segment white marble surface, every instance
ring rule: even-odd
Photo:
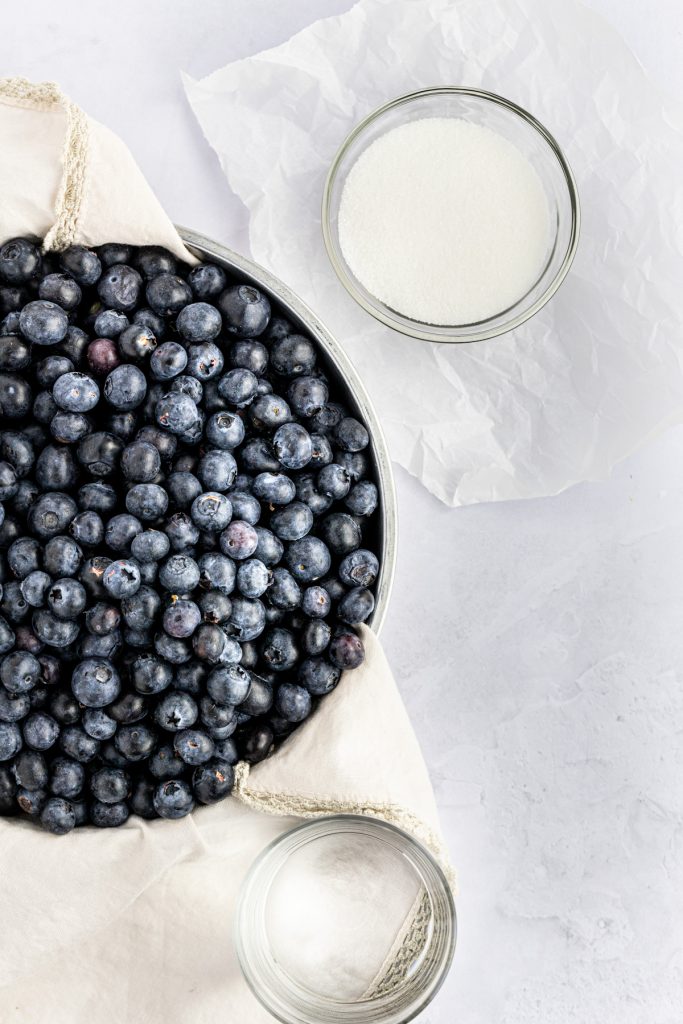
[[[432,771],[445,829],[460,876],[460,940],[454,968],[440,995],[420,1019],[428,1024],[679,1024],[683,965],[683,788],[683,428],[677,428],[622,466],[609,482],[579,486],[554,499],[447,510],[404,473],[398,473],[401,531],[398,577],[384,641]],[[315,17],[347,9],[351,0],[196,0],[192,3],[126,0],[108,6],[76,0],[67,5],[35,0],[5,19],[0,44],[1,72],[59,80],[72,97],[125,138],[173,218],[244,250],[245,212],[231,195],[185,101],[178,76],[181,68],[199,77],[228,61],[279,42]],[[617,24],[654,79],[683,98],[683,66],[679,59],[683,20],[678,0],[592,0],[592,6]]]

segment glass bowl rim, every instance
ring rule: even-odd
[[[432,851],[415,836],[385,819],[368,814],[338,812],[308,818],[272,839],[255,857],[240,885],[233,922],[233,942],[242,976],[259,1003],[276,1019],[285,1024],[290,1024],[294,1018],[285,1016],[262,991],[257,975],[247,957],[241,935],[241,925],[250,891],[263,866],[278,849],[292,844],[294,849],[284,852],[284,858],[276,870],[281,870],[289,854],[297,849],[296,837],[304,832],[311,832],[310,842],[325,836],[325,829],[331,827],[330,832],[343,831],[344,823],[392,833],[426,860],[446,901],[451,917],[450,939],[438,973],[430,990],[422,993],[405,1016],[401,1017],[402,1024],[408,1024],[428,1006],[441,988],[451,969],[458,941],[459,925],[454,892],[443,868]],[[322,1000],[335,1006],[335,1000]]]
[[[491,91],[461,86],[432,86],[400,95],[374,109],[349,132],[337,150],[327,173],[323,190],[321,223],[326,252],[336,274],[345,289],[362,308],[380,322],[406,336],[419,340],[449,344],[461,344],[487,340],[515,329],[536,314],[556,292],[569,271],[578,246],[581,219],[579,195],[575,179],[568,162],[558,142],[545,126],[527,110],[509,99]],[[333,188],[342,162],[351,146],[367,129],[389,111],[423,97],[434,95],[449,95],[472,96],[492,103],[508,110],[532,127],[545,142],[553,153],[563,173],[570,202],[571,220],[569,241],[561,265],[542,293],[529,307],[522,310],[513,317],[496,324],[491,322],[504,315],[504,311],[479,322],[481,327],[459,337],[447,336],[449,332],[479,325],[431,325],[412,320],[397,311],[394,319],[384,312],[385,306],[380,300],[368,301],[357,285],[355,278],[337,256],[331,224],[331,201]]]

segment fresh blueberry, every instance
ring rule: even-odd
[[[233,511],[230,499],[224,494],[217,492],[205,492],[197,497],[192,503],[191,512],[192,520],[199,529],[211,532],[219,532],[226,528],[231,520]]]
[[[48,590],[46,596],[48,608],[60,619],[74,620],[84,610],[87,602],[87,597],[85,589],[81,583],[71,577],[65,577],[57,580]]]
[[[21,749],[22,745],[22,735],[16,723],[0,721],[0,761],[4,762],[13,759]]]
[[[196,722],[198,715],[198,708],[196,703],[189,693],[174,690],[164,694],[157,707],[155,714],[155,720],[160,727],[170,732],[174,732],[189,728]]]
[[[61,797],[51,797],[46,802],[40,814],[40,821],[45,830],[56,835],[64,835],[71,831],[76,825],[76,816],[73,806],[68,801]]]
[[[129,324],[128,317],[123,313],[113,309],[103,309],[96,316],[93,324],[94,332],[97,336],[98,340],[107,339],[112,339],[118,337]]]
[[[219,801],[230,795],[234,782],[234,770],[227,761],[217,758],[213,758],[204,764],[196,768],[193,774],[192,781],[194,795],[202,804],[211,804]]]
[[[119,827],[125,823],[129,816],[129,810],[128,805],[124,802],[113,803],[109,804],[96,800],[90,806],[89,815],[89,819],[92,824],[97,827]]]
[[[340,669],[322,657],[310,657],[302,661],[299,667],[299,679],[301,684],[307,691],[315,696],[321,696],[330,692],[338,683],[340,676]]]
[[[284,610],[290,610],[300,606],[301,600],[301,589],[292,574],[282,567],[276,567],[273,572],[273,579],[267,595],[267,600],[272,607]]]
[[[249,691],[251,680],[249,674],[240,665],[222,665],[212,671],[209,675],[206,683],[206,687],[209,694],[217,703],[225,705],[238,705],[244,701]]]
[[[312,455],[312,443],[310,435],[302,425],[294,423],[286,423],[277,429],[273,437],[273,450],[280,464],[287,469],[294,470],[301,469],[310,462]]]
[[[288,400],[293,410],[300,416],[311,419],[326,404],[329,394],[328,388],[322,379],[310,376],[302,376],[293,380],[288,389],[287,394]]]
[[[260,377],[265,373],[268,365],[268,350],[262,343],[256,340],[244,338],[234,342],[230,349],[230,365],[234,368],[241,368],[250,370],[255,376]],[[260,393],[261,381],[258,388]],[[273,388],[268,384],[269,390]]]
[[[83,286],[93,286],[98,280],[102,271],[102,265],[96,253],[81,245],[71,245],[60,254],[60,264],[63,270]]]
[[[332,633],[331,628],[328,623],[320,619],[310,619],[306,623],[301,632],[300,638],[303,651],[310,656],[317,656],[323,654],[326,650],[331,639]]]
[[[124,411],[135,409],[144,401],[147,391],[147,383],[144,375],[139,368],[127,362],[114,368],[108,375],[105,381],[103,389],[104,398],[114,409]]]
[[[124,757],[133,762],[141,761],[149,757],[154,748],[156,741],[156,735],[151,729],[141,723],[136,723],[128,725],[124,725],[119,728],[114,738],[115,747]]]
[[[132,548],[132,540],[143,531],[143,526],[137,517],[129,513],[122,513],[111,518],[108,522],[105,529],[105,543],[114,552],[130,555]]]
[[[302,600],[302,609],[305,615],[315,619],[320,618],[324,618],[331,613],[331,600],[329,595],[325,589],[321,586],[311,586],[304,589]]]
[[[236,367],[223,376],[218,383],[218,394],[236,408],[243,408],[250,404],[256,395],[258,387],[258,378],[248,369]]]
[[[245,521],[233,520],[220,535],[220,546],[223,553],[236,560],[243,560],[251,557],[255,553],[258,543],[258,535],[255,527]]]
[[[50,432],[54,439],[64,444],[73,444],[79,441],[89,433],[92,428],[89,419],[81,413],[57,411],[50,422]]]
[[[130,777],[124,770],[109,767],[100,769],[92,774],[90,781],[90,789],[95,799],[105,804],[114,804],[124,800],[129,796],[131,786]]]
[[[37,275],[41,266],[41,258],[39,248],[26,238],[15,238],[4,243],[0,249],[0,279],[12,285],[21,285],[27,283]]]
[[[266,622],[265,609],[260,600],[243,597],[233,597],[229,622],[229,631],[238,640],[242,642],[256,639],[263,631]]]
[[[31,389],[26,380],[19,376],[5,373],[0,373],[0,414],[8,419],[19,419],[27,414],[31,406],[32,394]],[[53,401],[48,393],[44,392],[51,404],[42,411],[44,417],[41,421],[47,423],[52,417],[56,409]]]
[[[185,763],[195,766],[205,763],[212,757],[214,750],[214,743],[208,734],[202,730],[196,729],[189,729],[176,732],[173,742],[174,750]]]
[[[202,617],[200,610],[194,602],[186,599],[180,599],[173,602],[165,611],[163,617],[163,628],[172,637],[182,638],[191,636],[199,625]]]
[[[176,319],[176,327],[180,335],[189,343],[196,343],[210,341],[217,337],[221,330],[222,321],[221,315],[216,307],[204,302],[195,302],[187,305],[181,310]]]
[[[148,766],[151,775],[156,779],[165,780],[179,777],[185,773],[187,766],[185,762],[177,755],[172,745],[166,744],[157,749],[150,758]]]
[[[312,704],[310,693],[304,687],[284,682],[278,689],[275,703],[275,707],[278,714],[289,722],[299,723],[307,718],[311,712]]]
[[[142,285],[142,280],[138,272],[133,268],[124,264],[115,263],[103,272],[97,285],[98,295],[104,306],[120,312],[127,313],[135,309],[138,303]]]
[[[35,478],[38,485],[43,491],[53,491],[72,489],[77,481],[77,469],[70,451],[67,447],[50,445],[45,447],[38,457],[35,468]]]
[[[147,285],[146,292],[147,301],[152,310],[163,316],[175,315],[192,300],[192,293],[186,282],[178,276],[172,273],[160,273],[153,277]]]
[[[155,419],[159,426],[175,435],[182,435],[193,427],[198,420],[199,415],[197,406],[188,395],[172,391],[161,397],[155,406]]]
[[[313,514],[308,506],[301,502],[295,501],[273,513],[270,522],[270,526],[275,535],[284,541],[297,541],[306,536],[312,528],[314,520]]]
[[[144,522],[156,520],[163,516],[168,507],[169,499],[166,491],[161,485],[150,483],[138,483],[131,487],[126,496],[126,507],[129,513]]]
[[[85,770],[82,763],[72,759],[63,757],[59,757],[52,761],[49,787],[52,794],[56,796],[71,799],[79,796],[83,788],[85,777]]]
[[[99,658],[82,660],[73,671],[71,682],[71,688],[78,701],[87,707],[96,708],[102,708],[114,701],[120,693],[121,685],[119,675],[113,664],[107,660]]]
[[[229,495],[230,500],[234,517],[247,522],[255,526],[259,521],[261,514],[261,505],[258,499],[253,495],[242,491],[232,490]]]
[[[188,784],[182,780],[168,780],[160,783],[154,791],[153,800],[155,810],[160,817],[168,819],[179,819],[190,813],[194,807],[194,801],[191,790]]]
[[[316,485],[318,492],[335,500],[341,500],[348,494],[351,484],[349,476],[346,470],[338,464],[333,462],[322,467],[318,473],[316,480]]]
[[[223,317],[225,329],[229,334],[237,335],[242,338],[252,338],[262,334],[267,327],[271,311],[269,302],[265,295],[252,286],[243,284],[231,286],[221,293],[217,301],[218,307]]]
[[[117,722],[112,718],[101,708],[85,708],[82,715],[82,722],[85,732],[90,736],[98,740],[107,740],[112,738],[117,728]]]
[[[82,295],[81,289],[76,281],[67,274],[59,273],[45,275],[40,282],[38,293],[40,299],[52,302],[60,306],[68,312],[74,309],[79,305]]]
[[[375,601],[373,594],[367,589],[358,586],[346,593],[339,603],[337,611],[338,616],[342,621],[352,625],[366,621],[374,609]]]
[[[158,343],[157,337],[149,326],[133,323],[122,332],[118,340],[118,348],[120,353],[124,358],[139,362],[149,357],[156,350]]]
[[[130,546],[132,557],[139,563],[154,563],[165,557],[170,549],[170,542],[168,536],[160,530],[149,529],[134,536]]]
[[[173,274],[176,269],[176,259],[169,251],[160,246],[142,246],[135,254],[133,258],[133,264],[148,281],[159,274]]]
[[[139,588],[141,583],[139,567],[135,561],[128,559],[119,559],[110,563],[105,570],[102,577],[102,583],[108,594],[117,599],[133,596]]]
[[[178,343],[173,341],[168,341],[161,344],[152,354],[150,360],[150,370],[156,380],[165,381],[176,377],[184,371],[188,361],[187,351]]]
[[[339,567],[339,577],[342,582],[351,587],[369,587],[376,581],[379,571],[379,562],[376,555],[367,549],[358,548],[346,555],[341,561]]]
[[[361,532],[359,526],[352,517],[345,513],[332,513],[323,519],[319,526],[319,531],[322,538],[333,552],[338,555],[344,555],[360,547],[361,539]]]
[[[256,558],[250,558],[240,563],[237,570],[237,587],[243,596],[249,598],[258,598],[266,591],[271,581],[271,572],[262,561]]]
[[[97,431],[85,437],[80,443],[77,450],[77,458],[83,468],[89,472],[91,476],[104,477],[111,475],[117,467],[120,454],[124,446],[122,441],[111,433],[101,431]],[[107,386],[105,381],[105,398],[107,398]]]

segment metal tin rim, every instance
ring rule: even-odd
[[[398,529],[396,493],[392,467],[387,444],[377,414],[355,367],[341,346],[308,305],[277,277],[248,258],[193,230],[177,226],[177,230],[190,250],[200,257],[212,259],[222,264],[232,272],[248,278],[284,308],[295,321],[299,321],[316,339],[348,389],[359,412],[369,429],[379,491],[381,519],[380,528],[380,571],[376,584],[376,605],[368,623],[378,635],[385,620],[395,574]]]
[[[419,340],[448,344],[464,344],[487,340],[516,329],[537,313],[553,296],[566,276],[572,264],[578,245],[581,217],[578,190],[574,176],[560,145],[548,129],[523,107],[495,93],[474,88],[453,86],[435,86],[401,95],[376,108],[350,131],[335,154],[325,180],[322,202],[322,231],[326,251],[337,277],[354,300],[368,313],[380,322],[406,336]],[[486,327],[486,321],[482,321],[479,330],[475,324],[470,334],[462,337],[448,337],[446,325],[440,333],[430,329],[429,325],[408,320],[399,313],[399,320],[389,316],[379,307],[367,301],[356,285],[355,280],[340,262],[335,251],[330,224],[332,190],[340,164],[350,145],[376,120],[389,110],[423,96],[455,94],[483,98],[510,110],[535,129],[552,150],[565,177],[572,215],[569,241],[561,266],[542,294],[533,304],[511,319],[495,326]]]

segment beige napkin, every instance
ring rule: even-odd
[[[434,797],[421,753],[378,640],[369,629],[362,629],[367,656],[362,668],[343,676],[338,686],[275,755],[252,769],[238,764],[234,797],[175,822],[132,819],[116,830],[81,829],[57,839],[29,823],[0,818],[0,1024],[196,1024],[270,1021],[242,980],[231,939],[237,889],[254,858],[268,842],[297,823],[297,819],[339,812],[376,815],[420,837],[449,871],[439,834]],[[121,141],[71,106],[54,86],[12,81],[0,83],[0,240],[22,233],[44,234],[56,249],[73,241],[91,244],[112,240],[161,244],[188,259],[182,243]],[[377,924],[357,950],[353,970],[369,987],[382,976],[387,956],[414,903],[417,892],[407,884],[401,900],[388,909],[380,887],[374,894]],[[73,168],[75,134],[88,145],[76,144],[80,169]]]

